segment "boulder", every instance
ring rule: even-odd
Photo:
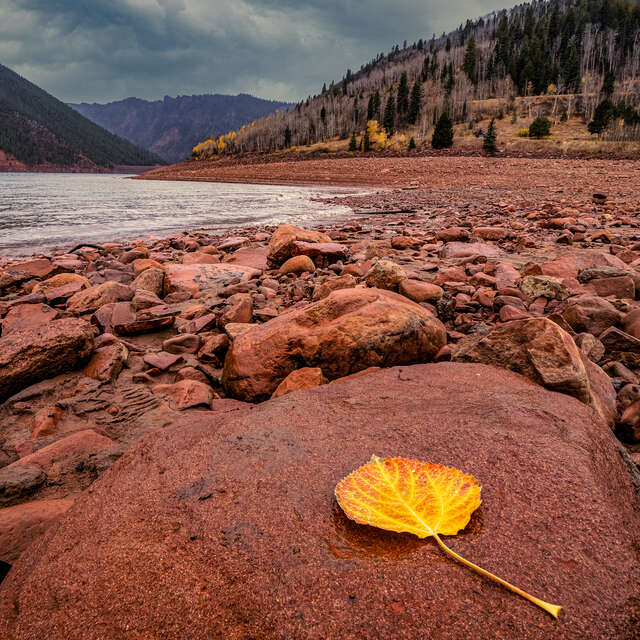
[[[59,316],[59,312],[45,304],[22,304],[13,306],[9,311],[2,322],[2,335],[5,336],[16,331],[24,329],[33,329],[46,324],[55,319]]]
[[[258,246],[259,247],[247,247],[238,249],[234,253],[226,255],[223,260],[224,263],[238,264],[250,267],[260,271],[263,271],[267,269],[267,248]]]
[[[440,258],[447,259],[464,258],[474,256],[481,256],[489,258],[495,258],[501,255],[501,251],[498,247],[484,243],[479,243],[449,242],[440,249],[438,254]]]
[[[237,264],[219,263],[221,264],[200,264],[188,265],[166,264],[165,269],[164,291],[165,295],[183,291],[189,293],[191,297],[197,298],[206,293],[217,294],[225,287],[235,281],[245,282],[260,275],[261,271],[243,265]]]
[[[270,238],[267,256],[267,262],[270,267],[276,268],[292,256],[292,245],[296,241],[315,243],[332,243],[331,237],[324,233],[303,228],[292,225],[280,225]]]
[[[299,275],[305,272],[310,273],[315,273],[316,267],[312,259],[305,255],[298,255],[288,259],[288,260],[283,263],[279,270],[280,275],[295,274]]]
[[[41,291],[45,292],[49,290],[54,289],[68,285],[72,283],[80,283],[83,287],[87,288],[91,286],[90,282],[86,277],[73,273],[61,273],[39,283],[33,288],[32,293],[36,293],[37,291]]]
[[[65,499],[43,500],[35,501],[0,509],[0,561],[10,564],[14,563],[26,549],[44,533],[74,504],[74,498],[63,498]]]
[[[565,309],[561,315],[564,319],[573,330],[579,333],[586,332],[598,336],[606,329],[611,326],[617,325],[621,318],[620,312],[608,301],[593,295],[582,295],[570,298]]]
[[[115,381],[120,374],[128,357],[128,350],[126,346],[120,342],[116,342],[102,347],[96,350],[84,371],[84,375],[91,378],[102,381]]]
[[[548,318],[533,318],[512,321],[492,329],[485,335],[472,335],[460,341],[453,350],[452,360],[456,362],[474,362],[506,368],[524,375],[544,387],[570,395],[593,407],[607,424],[612,425],[615,418],[615,392],[606,374],[580,351],[570,335]]]
[[[635,283],[632,277],[626,276],[616,277],[591,279],[585,287],[586,291],[594,293],[599,296],[608,297],[635,299]]]
[[[329,279],[316,286],[313,293],[313,299],[318,300],[326,298],[331,292],[342,289],[353,288],[356,286],[357,282],[356,278],[352,275],[347,273],[334,278]]]
[[[438,300],[444,295],[444,291],[440,286],[430,283],[407,278],[399,283],[399,292],[406,297],[418,303],[425,302],[434,302]]]
[[[184,379],[172,384],[161,384],[153,387],[153,393],[167,396],[175,409],[180,410],[201,406],[209,407],[214,397],[213,389],[208,385],[193,379]]]
[[[141,272],[136,278],[131,285],[134,291],[146,291],[154,294],[157,296],[161,296],[164,289],[164,283],[165,273],[163,269],[149,267]]]
[[[80,291],[72,296],[67,303],[67,309],[72,312],[78,314],[82,314],[97,311],[102,305],[131,300],[134,294],[133,289],[127,285],[117,282],[109,281],[102,284]]]
[[[293,256],[304,255],[312,259],[316,266],[321,267],[326,267],[339,261],[346,261],[350,255],[349,247],[338,243],[328,242],[315,242],[293,241],[291,245],[291,252]]]
[[[596,640],[637,637],[640,529],[640,508],[630,472],[611,433],[597,422],[587,407],[572,398],[548,391],[513,372],[486,366],[444,363],[385,370],[356,379],[290,394],[255,407],[192,414],[170,428],[156,430],[105,473],[44,538],[17,561],[0,587],[0,637],[34,640],[157,638],[176,640],[213,638],[402,639]],[[482,503],[463,532],[445,540],[456,552],[539,597],[564,606],[559,620],[443,554],[434,541],[360,525],[346,518],[333,497],[336,484],[374,454],[425,460],[452,466],[474,475],[482,486]]]
[[[429,362],[446,342],[446,332],[443,324],[423,308],[398,294],[377,289],[345,289],[334,292],[324,299],[278,317],[235,336],[225,360],[222,382],[228,394],[240,400],[254,401],[268,398],[289,373],[302,367],[320,367],[327,379],[331,380],[374,366],[387,367],[402,364]]]
[[[19,391],[39,381],[79,368],[90,357],[93,347],[93,330],[90,324],[82,320],[74,318],[65,318],[51,321],[34,329],[25,329],[16,331],[5,337],[0,338],[0,403]]]
[[[397,291],[400,283],[408,277],[404,269],[399,265],[389,260],[378,260],[369,270],[365,276],[365,281],[369,287],[393,291]]]
[[[292,372],[281,382],[272,395],[272,399],[292,392],[310,388],[329,383],[323,374],[322,369],[305,367]]]
[[[22,501],[28,496],[42,486],[46,480],[46,475],[38,465],[26,465],[10,465],[0,468],[0,506],[7,506],[17,502]]]

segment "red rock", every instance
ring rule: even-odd
[[[279,275],[286,275],[291,273],[300,275],[305,272],[314,273],[316,269],[314,262],[311,258],[305,255],[298,255],[288,259],[288,260],[283,263],[279,270]]]
[[[163,265],[159,262],[149,258],[141,258],[133,261],[133,265],[134,273],[136,277],[140,275],[143,272],[148,269],[154,269],[163,270]]]
[[[170,327],[175,323],[175,316],[179,313],[164,306],[160,308],[151,308],[137,313],[134,320],[124,322],[116,321],[114,312],[113,325],[113,329],[117,334],[126,336],[135,335],[157,331]]]
[[[208,265],[181,265],[169,264],[165,265],[164,291],[166,295],[174,292],[185,291],[195,298],[207,293],[214,295],[232,282],[236,280],[245,282],[260,275],[260,271],[242,265],[220,263]]]
[[[317,243],[331,242],[331,237],[323,233],[291,225],[281,225],[273,234],[269,242],[269,246],[267,256],[267,263],[273,268],[278,267],[289,258],[292,257],[292,246],[293,242],[298,241]]]
[[[460,227],[453,227],[444,229],[436,233],[436,240],[440,240],[446,243],[457,242],[467,242],[470,238],[470,234],[468,230]]]
[[[0,338],[0,403],[19,391],[39,381],[76,369],[87,360],[93,349],[93,328],[87,323],[74,317],[52,321],[35,329],[18,330],[5,337]]]
[[[399,292],[406,297],[418,303],[430,301],[437,301],[443,296],[444,292],[442,288],[434,284],[407,278],[399,283]]]
[[[255,407],[189,416],[170,429],[159,429],[127,454],[87,492],[47,538],[19,560],[0,587],[0,637],[57,640],[126,637],[125,629],[135,623],[134,636],[167,639],[243,638],[412,639],[596,640],[635,637],[638,619],[633,604],[640,578],[638,555],[640,513],[632,479],[612,434],[593,418],[592,412],[574,399],[549,392],[512,372],[478,365],[440,364],[388,370],[350,381],[288,395]],[[335,506],[335,483],[368,460],[372,451],[447,464],[472,474],[481,482],[483,502],[464,532],[447,542],[458,552],[541,597],[565,605],[559,621],[442,554],[434,542],[353,523]]]
[[[619,429],[624,440],[631,442],[640,442],[640,400],[636,400],[630,404],[629,404],[622,414],[619,424]]]
[[[140,259],[145,259],[149,257],[149,252],[147,248],[143,246],[139,246],[125,252],[119,257],[119,261],[125,264],[130,264]]]
[[[182,334],[166,340],[161,344],[164,351],[172,354],[197,353],[203,341],[201,336],[192,334]]]
[[[223,260],[224,263],[237,264],[253,268],[260,271],[263,271],[267,269],[267,247],[247,247],[238,249],[234,253],[226,255]]]
[[[15,263],[11,266],[11,270],[19,272],[27,273],[29,276],[37,278],[45,278],[54,274],[57,268],[49,259],[44,258],[42,259],[36,259]]]
[[[220,257],[217,255],[212,255],[208,253],[201,252],[185,253],[182,259],[182,264],[186,265],[201,264],[215,264],[220,263]]]
[[[626,298],[635,299],[635,284],[633,279],[628,276],[592,279],[585,286],[585,290],[589,292],[594,293],[599,296],[605,297],[610,296],[618,298]]]
[[[235,237],[230,237],[226,239],[217,246],[217,249],[221,251],[228,251],[236,249],[250,244],[250,240],[245,237],[237,236]]]
[[[150,366],[158,369],[161,371],[165,371],[174,365],[183,360],[181,355],[164,352],[158,352],[145,354],[143,358],[144,362]]]
[[[209,381],[206,375],[201,371],[193,367],[185,367],[177,371],[175,381],[179,382],[183,380],[194,380],[208,385]]]
[[[335,379],[329,382],[329,384],[335,384],[350,380],[371,374],[381,370],[381,368],[374,366],[340,378]]]
[[[222,364],[225,355],[230,344],[229,337],[225,334],[210,334],[205,338],[202,346],[198,353],[198,359],[206,361],[212,361],[218,364]]]
[[[134,294],[133,290],[129,286],[116,282],[109,281],[84,290],[77,293],[70,298],[67,303],[67,309],[72,312],[78,314],[82,314],[95,311],[105,304],[131,300]]]
[[[46,480],[46,475],[41,468],[35,465],[11,465],[0,468],[0,506],[4,507],[22,501],[40,488]]]
[[[634,309],[629,312],[623,316],[621,325],[624,331],[629,334],[636,338],[640,339],[640,309]]]
[[[144,291],[150,292],[157,296],[162,296],[164,289],[164,282],[165,274],[163,269],[150,267],[141,272],[132,283],[131,287],[135,292]]]
[[[494,328],[485,335],[472,335],[459,342],[453,351],[452,360],[456,362],[476,362],[511,369],[552,390],[568,394],[593,407],[606,423],[612,425],[615,417],[615,393],[605,373],[583,355],[570,336],[556,324],[547,318],[534,318],[523,320],[516,320]]]
[[[107,437],[102,435],[91,429],[87,429],[74,433],[12,463],[9,467],[15,467],[25,465],[35,465],[43,469],[52,480],[56,473],[73,470],[79,462],[83,461],[87,462],[90,456],[94,456],[98,452],[113,446],[114,441]]]
[[[115,381],[120,374],[125,364],[129,354],[125,345],[120,342],[115,343],[102,347],[96,350],[84,371],[84,375],[88,377],[103,381]]]
[[[63,410],[59,407],[54,405],[44,407],[35,414],[32,421],[32,436],[35,440],[40,437],[47,436],[54,434],[57,426],[63,414]]]
[[[509,322],[513,320],[521,320],[531,318],[531,314],[517,307],[507,304],[501,307],[499,313],[500,321],[504,323]]]
[[[6,336],[15,331],[25,329],[33,329],[46,324],[55,319],[59,316],[59,312],[44,304],[23,304],[14,306],[10,309],[2,322],[2,335]]]
[[[0,510],[0,561],[12,564],[59,519],[74,503],[73,497],[54,500],[38,500],[6,508]]]
[[[163,384],[157,385],[152,388],[153,393],[165,395],[170,398],[170,402],[177,411],[200,406],[209,406],[214,398],[213,390],[208,385],[193,379],[184,379],[173,384]]]
[[[49,290],[59,288],[74,283],[81,283],[83,288],[87,288],[91,286],[90,282],[86,277],[73,273],[61,273],[39,283],[33,288],[32,293],[36,293],[37,291],[41,291],[45,292]]]
[[[566,309],[562,312],[562,316],[572,329],[578,333],[585,332],[598,336],[607,328],[615,325],[620,321],[621,315],[611,303],[597,296],[589,295],[581,295],[570,299],[567,303]]]
[[[228,298],[227,305],[224,310],[218,321],[220,328],[224,328],[228,323],[250,323],[253,317],[253,305],[251,296],[246,293],[237,293]]]
[[[295,240],[291,244],[291,252],[292,256],[297,256],[302,255],[310,257],[318,267],[326,267],[339,261],[346,261],[350,255],[349,247],[337,243],[325,242],[307,242]]]
[[[377,289],[346,289],[334,292],[325,299],[288,313],[264,324],[256,326],[235,337],[225,359],[222,383],[228,394],[236,398],[253,401],[270,396],[284,378],[295,369],[306,367],[320,367],[328,379],[339,378],[372,366],[390,366],[429,361],[446,342],[446,333],[443,324],[420,306],[397,294]]]
[[[419,238],[402,235],[397,235],[391,238],[391,248],[398,250],[404,250],[412,248],[415,249],[419,248],[424,242]]]
[[[291,372],[278,386],[271,397],[275,398],[292,392],[327,384],[328,380],[324,376],[320,368],[315,368],[305,367]]]
[[[505,239],[509,235],[509,231],[502,227],[477,227],[473,229],[473,236],[485,240],[500,241]]]
[[[448,242],[439,250],[439,257],[443,259],[465,258],[475,256],[483,256],[489,258],[494,258],[501,255],[501,251],[495,246],[482,243],[472,243]]]

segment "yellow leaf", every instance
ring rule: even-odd
[[[337,484],[335,491],[336,499],[347,516],[359,523],[401,533],[410,533],[422,538],[433,536],[443,550],[460,562],[539,606],[556,618],[562,607],[542,601],[467,560],[453,551],[440,539],[439,535],[454,535],[466,527],[472,514],[481,504],[480,496],[481,488],[474,477],[451,467],[397,457],[382,459],[374,456],[369,463],[359,468]]]

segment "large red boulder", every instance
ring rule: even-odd
[[[271,237],[269,243],[267,255],[267,264],[273,268],[281,266],[281,264],[294,255],[293,248],[293,243],[297,241],[312,243],[332,243],[331,237],[324,233],[292,225],[285,224],[278,227]]]
[[[291,372],[301,367],[319,367],[327,379],[332,380],[370,367],[429,362],[446,342],[446,331],[442,323],[421,306],[396,293],[375,289],[342,289],[334,292],[324,299],[251,328],[234,339],[225,360],[222,382],[228,394],[241,400],[254,401],[268,398]]]
[[[0,403],[19,391],[36,382],[76,369],[88,359],[92,352],[94,335],[92,325],[82,320],[71,317],[52,321],[36,328],[17,330],[0,339]]]
[[[0,637],[27,640],[81,640],[148,638],[199,640],[206,638],[263,639],[463,640],[486,638],[509,640],[595,640],[636,637],[640,602],[640,509],[631,476],[613,435],[596,421],[587,407],[571,397],[551,392],[510,371],[481,365],[443,363],[389,369],[341,383],[326,385],[227,413],[192,415],[168,429],[159,429],[126,454],[82,495],[60,523],[15,564],[0,587]],[[359,525],[347,519],[334,500],[334,486],[373,455],[408,457],[451,465],[474,475],[482,486],[482,503],[463,532],[445,540],[455,551],[539,597],[564,606],[559,620],[443,554],[434,541]]]

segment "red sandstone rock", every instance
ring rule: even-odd
[[[86,277],[73,273],[61,273],[39,283],[33,288],[32,293],[36,293],[37,291],[41,291],[45,292],[54,289],[59,288],[72,283],[81,283],[85,289],[91,286],[90,282]]]
[[[418,303],[430,301],[437,301],[443,296],[444,292],[441,287],[434,284],[429,283],[407,278],[399,283],[399,292],[408,298]]]
[[[128,351],[125,345],[120,342],[115,343],[102,347],[96,350],[84,371],[84,375],[88,377],[103,381],[115,381],[120,374],[128,357]]]
[[[197,298],[206,293],[215,294],[235,280],[246,281],[261,274],[258,270],[241,265],[221,263],[208,265],[181,265],[169,264],[165,265],[164,295],[184,291]]]
[[[0,636],[25,640],[124,638],[133,624],[137,636],[179,640],[189,638],[323,638],[464,640],[497,637],[507,640],[596,640],[634,637],[637,627],[636,592],[640,577],[638,557],[640,511],[630,475],[612,434],[593,418],[593,414],[575,399],[547,391],[513,372],[479,365],[441,364],[386,370],[351,381],[287,395],[259,406],[221,413],[191,415],[170,429],[159,429],[106,473],[45,538],[18,561],[0,587]],[[454,550],[547,600],[565,605],[559,621],[444,555],[433,542],[360,525],[344,517],[333,496],[337,481],[369,460],[371,453],[403,456],[450,465],[474,475],[482,486],[482,503],[463,532],[447,542]]]
[[[291,254],[294,256],[302,255],[310,257],[317,267],[326,267],[339,261],[343,261],[348,259],[350,254],[348,247],[337,243],[315,242],[307,242],[296,240],[291,243]]]
[[[199,381],[191,379],[184,379],[173,384],[161,384],[153,387],[153,393],[165,395],[169,397],[172,405],[178,410],[182,410],[194,407],[203,406],[209,407],[214,397],[214,393],[210,386]]]
[[[589,295],[581,295],[570,299],[567,303],[566,309],[563,311],[562,316],[575,332],[587,332],[597,336],[601,334],[608,327],[616,325],[620,321],[621,315],[611,303],[597,296]]]
[[[293,255],[292,250],[292,246],[293,242],[298,241],[317,243],[331,242],[331,237],[326,234],[319,232],[292,225],[281,225],[273,234],[269,242],[269,246],[267,256],[267,262],[272,267],[278,267],[289,258]]]
[[[90,356],[93,348],[93,329],[89,324],[79,319],[67,318],[52,321],[35,329],[25,329],[16,331],[5,337],[0,338],[0,403],[29,385],[77,368]]]
[[[312,259],[305,255],[297,255],[285,261],[279,269],[279,275],[296,274],[301,274],[305,272],[314,273],[316,268]]]
[[[399,265],[389,260],[378,260],[369,270],[365,277],[365,281],[369,287],[393,291],[397,291],[400,284],[403,280],[407,279],[407,275],[404,269]]]
[[[2,335],[6,336],[15,331],[25,329],[33,329],[46,324],[55,319],[59,316],[59,312],[44,304],[23,304],[14,306],[11,308],[2,322]]]
[[[305,367],[291,372],[278,386],[271,397],[275,398],[292,392],[327,384],[328,380],[324,376],[321,368],[315,368]]]
[[[236,336],[225,359],[223,384],[228,394],[240,399],[254,401],[270,396],[284,378],[292,371],[301,367],[320,367],[327,379],[334,379],[373,366],[389,366],[430,361],[446,341],[445,327],[425,309],[397,294],[377,289],[347,289],[334,292],[325,299],[279,317]]]
[[[220,262],[220,257],[216,255],[212,255],[208,253],[200,252],[195,252],[191,253],[187,253],[183,256],[182,260],[182,264],[186,265],[201,264],[216,264]]]
[[[67,309],[77,314],[82,314],[95,311],[105,304],[114,303],[130,300],[133,296],[133,291],[129,286],[116,282],[110,281],[84,290],[77,293],[70,298],[67,303]]]

